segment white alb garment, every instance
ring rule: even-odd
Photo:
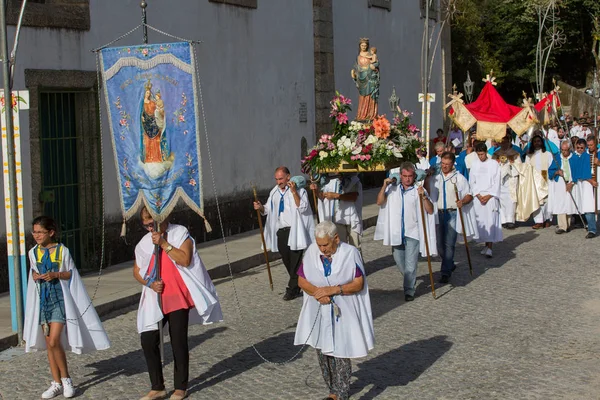
[[[332,256],[331,269],[331,274],[325,278],[323,265],[320,256],[322,255],[316,243],[311,244],[305,253],[303,260],[303,270],[307,281],[316,287],[335,286],[349,283],[354,280],[357,267],[361,269],[364,283],[361,291],[355,294],[333,296],[333,300],[339,309],[340,317],[336,317],[333,304],[322,305],[313,297],[304,292],[303,304],[299,317],[294,340],[294,345],[302,345],[307,344],[314,348],[321,350],[323,354],[339,358],[357,358],[364,357],[374,347],[374,333],[370,299],[366,275],[360,253],[356,248],[341,241],[336,251]]]
[[[331,221],[338,224],[349,225],[353,231],[361,235],[363,230],[362,225],[362,184],[357,176],[352,176],[343,187],[344,181],[338,178],[331,179],[321,190],[323,192],[330,192],[344,194],[358,192],[357,200],[353,202],[349,201],[322,199],[318,199],[318,212],[320,221]]]
[[[292,251],[302,250],[308,247],[314,240],[314,220],[308,199],[307,190],[299,188],[297,192],[300,198],[300,205],[297,207],[293,195],[289,189],[283,197],[284,203],[284,211],[287,210],[292,213],[288,245]],[[278,252],[277,238],[278,224],[279,203],[281,198],[279,187],[275,186],[271,191],[268,199],[264,206],[264,213],[267,217],[265,227],[265,241],[267,246],[267,250],[274,252]]]
[[[564,178],[559,176],[556,181],[552,176],[549,182],[549,193],[550,191],[548,202],[548,212],[555,215],[566,214],[575,214],[577,213],[574,202],[566,188],[565,180],[568,182],[572,181],[569,161],[573,155],[571,154],[566,158],[561,155],[562,168],[561,168],[564,174]],[[573,188],[573,194],[575,189]]]
[[[64,349],[79,354],[110,348],[110,343],[102,324],[90,299],[67,247],[61,244],[61,251],[60,272],[71,272],[70,280],[60,280],[60,285],[63,292],[66,322],[61,335],[61,343]],[[35,270],[38,274],[36,253],[38,246],[36,246],[28,252],[31,268],[29,273],[23,333],[23,338],[26,343],[25,351],[29,352],[46,349],[46,343],[40,323],[40,284],[34,281],[32,275]]]
[[[474,198],[473,202],[473,206],[476,216],[479,234],[478,242],[497,242],[502,241],[503,237],[500,221],[500,207],[499,200],[501,192],[500,175],[500,168],[497,162],[488,159],[484,163],[477,159],[472,165],[469,177],[469,181]],[[491,195],[490,200],[484,205],[477,199],[476,195]]]
[[[466,178],[455,169],[447,176],[442,178],[442,173],[435,175],[433,184],[430,188],[430,197],[435,207],[434,216],[439,210],[443,208],[443,180],[446,179],[446,196],[447,208],[456,208],[456,195],[454,185],[455,183],[459,193],[459,199],[463,199],[466,195],[473,195],[470,186]],[[464,240],[462,237],[462,226],[460,218],[461,213],[463,218],[468,241],[469,240],[477,239],[479,235],[476,221],[476,217],[473,208],[473,202],[462,206],[462,212],[457,212],[457,216],[454,228],[459,235],[458,240]],[[447,202],[452,198],[452,206]]]
[[[188,237],[192,242],[193,254],[191,264],[187,267],[180,266],[171,259],[176,267],[194,302],[194,308],[190,309],[189,318],[189,324],[209,324],[222,321],[223,317],[220,304],[216,290],[205,267],[196,250],[196,244],[186,228],[180,225],[169,224],[166,230],[168,241],[174,248],[180,248]],[[164,317],[158,303],[158,294],[151,288],[144,286],[142,290],[137,316],[137,329],[139,333],[158,329],[158,324]],[[135,248],[135,259],[141,276],[145,277],[148,272],[155,246],[152,242],[152,235],[149,231],[141,240]]]
[[[404,203],[401,189],[401,183],[397,185],[389,185],[386,189],[386,203],[380,207],[377,223],[374,235],[374,240],[383,240],[383,245],[390,246],[397,246],[403,244],[402,232],[403,222],[403,208],[404,210],[404,236],[420,241],[420,251],[421,255],[426,256],[426,251],[420,203],[416,185],[404,192]],[[437,244],[435,232],[435,219],[433,214],[429,214],[423,210],[426,217],[428,240],[430,255],[437,255]]]

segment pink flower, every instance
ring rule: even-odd
[[[347,124],[348,122],[348,117],[346,113],[341,113],[336,116],[336,119],[339,124]]]
[[[188,134],[188,130],[184,130],[183,134],[186,135]]]
[[[126,180],[124,184],[124,185],[128,190],[131,186],[131,184],[129,180]]]
[[[196,179],[191,178],[193,179],[190,179],[189,183],[190,185],[195,187],[197,184],[195,180]]]
[[[178,118],[179,122],[185,122],[185,118],[183,114],[180,114]]]
[[[146,56],[148,55],[148,49],[143,49],[142,52],[143,55]]]
[[[365,159],[368,160],[372,159],[371,158],[371,155],[367,154],[366,156],[365,154]]]
[[[120,119],[120,125],[123,126],[127,126],[127,120],[123,118],[124,119]]]
[[[413,133],[418,130],[417,126],[413,124],[409,124],[408,129],[411,133]]]

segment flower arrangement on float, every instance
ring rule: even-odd
[[[417,162],[416,151],[425,147],[423,141],[419,136],[420,130],[410,122],[411,113],[398,107],[395,117],[391,123],[383,114],[368,122],[349,121],[348,113],[351,109],[351,100],[336,92],[336,96],[330,102],[331,108],[330,117],[333,124],[333,131],[329,134],[324,134],[319,138],[318,142],[301,162],[303,172],[307,174],[334,172],[358,172],[383,171],[397,166],[404,161]]]

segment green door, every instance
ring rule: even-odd
[[[40,196],[45,214],[56,219],[59,229],[59,240],[69,249],[79,269],[90,270],[99,268],[102,212],[101,201],[102,183],[100,177],[100,149],[96,92],[40,91],[40,134],[42,188]]]

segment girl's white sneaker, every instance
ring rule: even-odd
[[[63,388],[61,384],[57,382],[53,381],[48,389],[42,394],[41,398],[44,399],[51,399],[57,396],[63,392]]]
[[[72,398],[75,394],[75,389],[72,382],[71,378],[61,378],[63,390],[63,396],[66,398]]]

